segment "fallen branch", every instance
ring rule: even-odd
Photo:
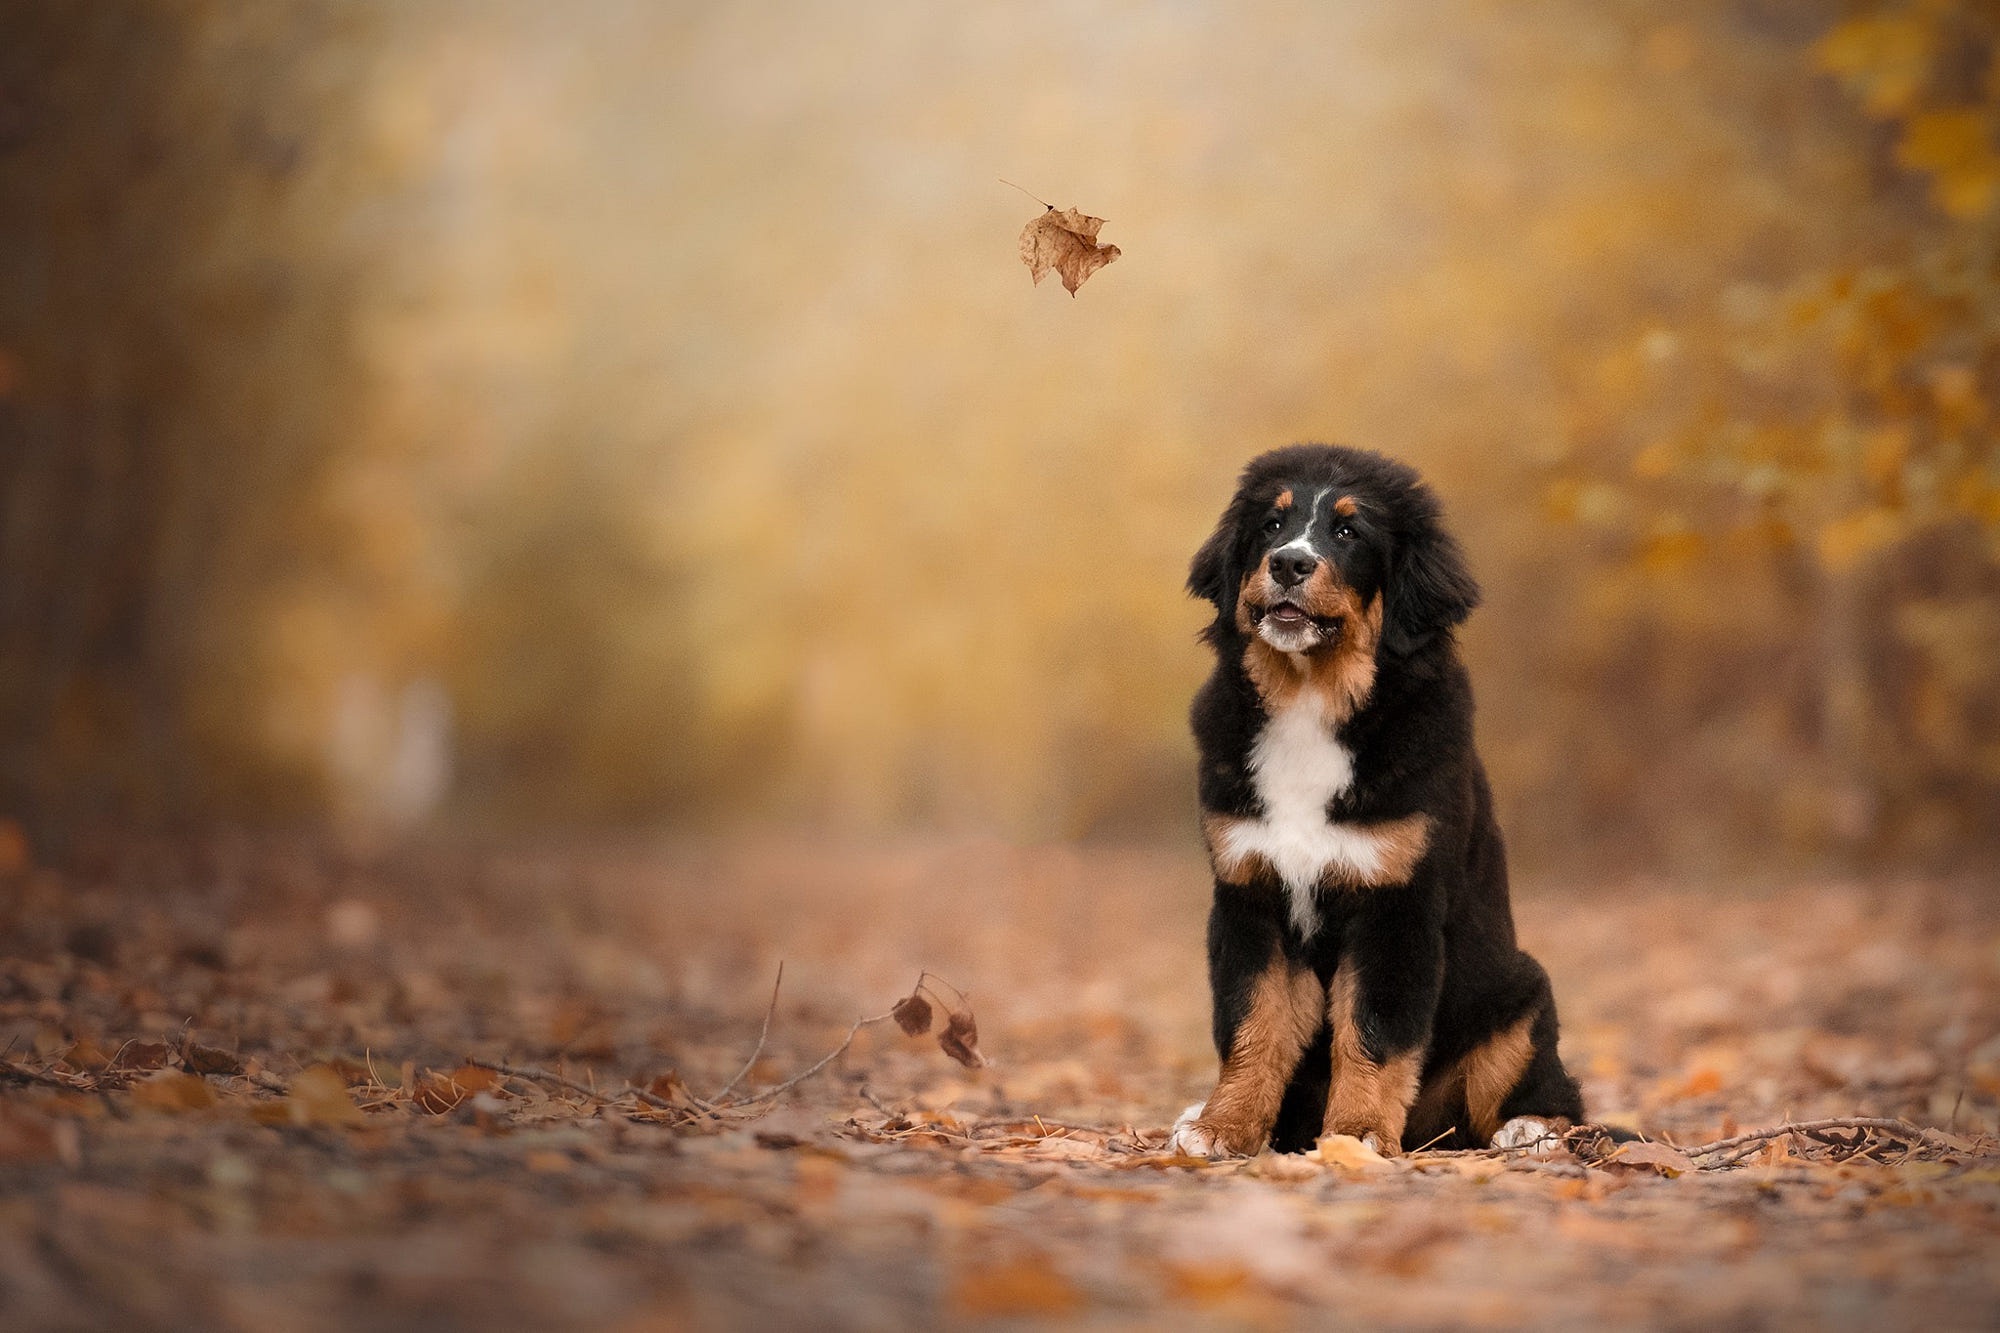
[[[785,1081],[768,1089],[734,1101],[718,1109],[735,1109],[755,1105],[774,1098],[816,1074],[845,1052],[863,1027],[890,1020],[894,1014],[885,1012],[879,1015],[857,1019],[839,1046],[804,1071]]]
[[[679,1106],[666,1099],[630,1084],[619,1093],[609,1094],[537,1066],[520,1066],[468,1057],[466,1062],[471,1066],[485,1069],[511,1077],[555,1085],[600,1102],[611,1102],[628,1095],[656,1109],[673,1112],[687,1112],[690,1108]],[[714,1109],[698,1102],[700,1110]]]
[[[1859,1117],[1839,1117],[1805,1122],[1788,1122],[1777,1126],[1745,1133],[1684,1150],[1690,1159],[1729,1154],[1719,1161],[1698,1166],[1702,1170],[1717,1170],[1735,1163],[1766,1142],[1792,1134],[1800,1134],[1819,1139],[1828,1131],[1849,1129],[1875,1133],[1907,1143],[1951,1149],[1963,1146],[1939,1131],[1918,1126],[1899,1118]],[[1862,1151],[1861,1145],[1834,1141],[1834,1146],[1850,1147],[1849,1158]]]
[[[673,1101],[630,1084],[618,1094],[607,1094],[538,1066],[512,1065],[468,1057],[467,1064],[516,1078],[568,1089],[595,1101],[608,1103],[630,1095],[649,1107],[693,1118],[703,1115],[719,1120],[725,1113],[753,1112],[824,1070],[849,1049],[862,1028],[894,1019],[913,1035],[900,1012],[930,980],[938,982],[959,997],[957,1006],[946,1004],[949,1021],[938,1042],[947,1055],[973,1068],[986,1063],[976,1048],[976,1027],[964,994],[930,973],[921,973],[915,991],[890,1012],[856,1019],[841,1042],[830,1052],[794,1076],[768,1088],[745,1095],[732,1095],[755,1067],[766,1046],[779,999],[784,967],[781,961],[756,1047],[733,1078],[710,1100],[685,1091],[684,1103]],[[924,1010],[923,1031],[929,1028],[929,1012]],[[870,1097],[879,1109],[887,1109]]]

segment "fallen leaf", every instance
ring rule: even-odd
[[[80,1137],[74,1122],[47,1119],[0,1106],[0,1163],[21,1163],[53,1159],[73,1168],[79,1161]]]
[[[31,867],[33,859],[30,843],[23,827],[13,818],[0,818],[0,876],[13,876],[22,874]]]
[[[1023,230],[1020,240],[1021,256],[1037,285],[1051,268],[1059,273],[1067,290],[1074,296],[1081,284],[1099,269],[1118,258],[1121,252],[1116,245],[1099,245],[1095,239],[1105,219],[1083,215],[1074,207],[1060,211],[1049,205],[1042,215],[1032,220]]]
[[[362,1123],[363,1114],[349,1094],[346,1081],[338,1071],[326,1065],[315,1065],[293,1078],[286,1104],[287,1116],[291,1123],[301,1125],[353,1125]]]
[[[900,1029],[908,1036],[922,1035],[930,1030],[933,1018],[932,1007],[922,995],[914,992],[894,1005],[891,1012]]]
[[[421,1110],[436,1115],[443,1115],[455,1109],[469,1097],[496,1086],[500,1078],[498,1072],[467,1064],[449,1074],[427,1071],[417,1087],[414,1099]]]
[[[126,1042],[114,1055],[112,1062],[114,1067],[133,1069],[157,1069],[166,1065],[173,1056],[173,1048],[164,1042]]]
[[[1321,1137],[1317,1142],[1316,1155],[1322,1163],[1350,1172],[1365,1173],[1393,1169],[1393,1164],[1375,1149],[1355,1136],[1343,1134],[1331,1134]]]
[[[216,1096],[207,1083],[199,1076],[178,1070],[162,1069],[132,1085],[132,1097],[135,1104],[148,1109],[167,1112],[180,1112],[205,1109],[215,1104]]]
[[[953,1285],[951,1300],[955,1312],[968,1317],[1057,1316],[1071,1313],[1083,1305],[1082,1294],[1044,1257],[1025,1257],[965,1270]]]
[[[1196,1261],[1185,1263],[1168,1263],[1163,1265],[1172,1297],[1198,1305],[1212,1305],[1226,1301],[1242,1292],[1252,1276],[1246,1267],[1235,1263],[1206,1263]]]
[[[950,1013],[946,1025],[938,1037],[940,1048],[951,1058],[968,1068],[981,1068],[988,1062],[977,1048],[977,1033],[975,1021],[969,1011],[959,1010]]]
[[[183,1048],[182,1061],[184,1066],[190,1073],[216,1075],[241,1075],[245,1068],[241,1059],[233,1053],[220,1048],[190,1043]]]
[[[1605,1169],[1640,1171],[1649,1171],[1668,1177],[1675,1177],[1694,1171],[1693,1162],[1683,1153],[1663,1143],[1640,1142],[1628,1144],[1619,1149],[1617,1153],[1602,1164]]]

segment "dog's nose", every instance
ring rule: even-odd
[[[1305,581],[1319,565],[1319,557],[1303,552],[1279,552],[1271,555],[1269,564],[1272,577],[1281,587],[1292,588]]]

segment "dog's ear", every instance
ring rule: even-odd
[[[1238,567],[1242,517],[1248,506],[1240,493],[1224,511],[1216,528],[1192,559],[1186,588],[1191,595],[1213,603],[1218,613],[1217,620],[1206,634],[1211,637],[1219,629],[1233,623],[1241,576]]]
[[[1437,635],[1463,622],[1480,602],[1480,590],[1468,570],[1460,546],[1433,517],[1424,523],[1404,542],[1392,562],[1384,613],[1383,645],[1400,656],[1414,653]]]

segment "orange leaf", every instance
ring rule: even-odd
[[[216,1103],[215,1093],[201,1077],[178,1070],[163,1069],[132,1085],[133,1103],[148,1109],[166,1112],[180,1112],[206,1109]]]
[[[303,1125],[353,1125],[362,1123],[363,1114],[348,1092],[346,1081],[338,1071],[326,1065],[316,1065],[304,1071],[292,1081],[287,1106],[291,1123]]]
[[[1074,1312],[1084,1304],[1082,1294],[1045,1258],[1020,1258],[962,1272],[953,1287],[951,1301],[956,1312],[967,1317],[1058,1316]]]

